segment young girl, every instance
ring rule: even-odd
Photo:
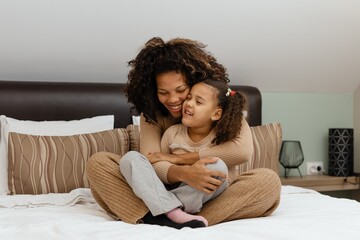
[[[224,191],[228,185],[227,177],[228,171],[226,164],[214,155],[212,163],[204,164],[199,161],[198,165],[204,165],[207,169],[220,172],[217,176],[225,176],[222,178],[215,178],[208,180],[209,184],[205,186],[206,192],[197,190],[183,182],[178,186],[169,191],[165,187],[156,174],[150,163],[155,163],[160,159],[166,159],[173,164],[188,164],[180,159],[174,158],[172,154],[181,154],[189,152],[195,152],[234,139],[240,132],[243,115],[242,111],[244,107],[245,101],[241,94],[232,90],[223,82],[215,80],[207,80],[196,84],[192,87],[188,96],[183,105],[182,112],[182,124],[173,125],[166,130],[161,141],[161,147],[162,153],[153,153],[148,156],[149,162],[146,157],[139,158],[138,153],[130,152],[124,155],[120,162],[120,171],[128,182],[137,196],[143,200],[154,216],[165,213],[168,218],[177,223],[183,223],[195,220],[203,222],[204,226],[208,225],[207,220],[201,216],[191,215],[200,211],[204,203],[216,197]]]

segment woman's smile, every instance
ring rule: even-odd
[[[159,101],[164,105],[173,117],[178,118],[182,116],[182,105],[186,98],[190,90],[187,84],[186,77],[182,74],[175,71],[169,71],[171,72],[162,73],[156,76],[157,88],[157,93]]]

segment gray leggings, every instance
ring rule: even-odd
[[[213,194],[207,194],[201,191],[195,189],[184,183],[181,183],[179,187],[172,190],[167,190],[162,182],[157,175],[152,165],[145,156],[135,151],[129,151],[120,159],[120,171],[137,196],[142,199],[154,216],[162,214],[179,207],[183,208],[185,212],[192,213],[196,213],[200,211],[204,203],[216,197],[226,189],[228,185],[226,180]],[[210,170],[214,170],[223,172],[228,175],[228,169],[226,165],[222,160],[219,160],[215,163],[205,165]]]

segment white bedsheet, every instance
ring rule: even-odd
[[[120,221],[116,221],[98,206],[94,200],[89,189],[77,189],[68,194],[54,194],[34,196],[25,195],[0,197],[0,239],[64,239],[68,240],[75,239],[193,239],[202,239],[206,240],[213,239],[219,240],[226,239],[265,239],[269,240],[292,239],[355,239],[360,236],[360,203],[354,200],[333,198],[307,189],[283,185],[280,206],[271,216],[263,218],[245,219],[220,224],[206,228],[196,229],[184,228],[180,230],[159,226],[142,224],[136,225],[127,224]]]

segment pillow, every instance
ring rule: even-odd
[[[282,140],[282,131],[280,123],[271,123],[264,125],[250,127],[252,133],[254,149],[254,152],[251,160],[245,163],[238,166],[239,175],[240,174],[253,169],[258,168],[269,168],[273,170],[279,174],[279,157]]]
[[[132,116],[132,124],[135,125],[140,125],[140,116]]]
[[[131,124],[127,126],[127,130],[129,137],[130,143],[129,150],[136,151],[140,152],[140,125],[137,125]]]
[[[79,120],[65,121],[37,121],[19,120],[1,115],[0,118],[0,196],[8,194],[8,178],[7,174],[8,170],[7,168],[8,158],[8,135],[10,131],[19,133],[37,135],[52,136],[60,136],[80,134],[91,133],[113,129],[114,123],[114,115],[97,116],[92,118],[87,118]]]
[[[59,193],[67,193],[76,188],[89,188],[86,172],[86,162],[90,156],[97,152],[106,151],[122,156],[129,150],[129,139],[126,129],[120,128],[100,132],[67,136],[43,136],[15,133],[11,132],[9,135],[9,147],[8,186],[11,194],[36,194]]]

